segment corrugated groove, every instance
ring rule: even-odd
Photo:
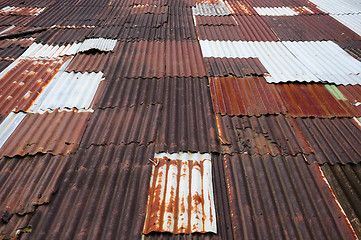
[[[37,41],[44,44],[54,45],[52,44],[64,45],[82,41],[89,36],[91,31],[94,29],[90,28],[56,28],[54,29],[50,29],[41,33],[36,37],[36,41]]]
[[[280,239],[295,238],[318,239],[356,239],[353,232],[340,208],[337,204],[329,188],[323,179],[318,164],[307,165],[301,156],[295,157],[285,157],[279,156],[275,157],[244,154],[237,155],[224,157],[227,180],[231,202],[235,239]]]
[[[268,72],[258,58],[218,58],[208,57],[203,59],[206,65],[207,73],[209,77],[218,77],[229,76],[244,77],[248,75],[254,75],[261,76]]]
[[[151,232],[170,232],[176,234],[183,233],[204,232],[212,232],[217,233],[216,219],[214,202],[212,178],[212,166],[210,154],[188,153],[182,153],[176,154],[156,154],[153,161],[157,162],[157,166],[153,166],[151,181],[148,198],[147,215],[143,231],[146,235]]]
[[[32,40],[24,39],[17,39],[15,40],[1,40],[0,43],[0,59],[12,60],[19,57],[24,51],[25,53],[26,48],[30,46],[33,42]]]
[[[252,117],[223,116],[216,114],[219,138],[221,142],[223,152],[231,154],[236,153],[247,153],[251,155],[257,155],[286,156],[290,155],[295,156],[299,154],[311,154],[313,151],[302,132],[295,119],[289,117],[285,117],[281,115]],[[311,156],[309,157],[312,159],[315,157]]]
[[[233,16],[220,16],[216,17],[208,16],[200,16],[196,15],[198,16],[194,16],[196,26],[206,25],[207,26],[235,26],[238,24]]]
[[[81,149],[72,159],[71,164],[56,197],[51,204],[39,207],[29,224],[33,227],[29,238],[38,239],[44,238],[59,239],[76,239],[80,238],[91,239],[121,239],[125,238],[136,239],[141,239],[142,228],[145,220],[147,198],[152,166],[148,159],[154,157],[154,144],[147,147],[133,144],[126,146],[93,146],[86,150]],[[68,218],[70,213],[72,217]]]
[[[361,237],[361,222],[360,220],[361,216],[361,194],[359,186],[361,185],[361,171],[360,164],[351,164],[339,165],[341,164],[329,165],[327,163],[321,166],[322,170],[326,177],[331,187],[347,216],[350,221],[352,226],[356,233],[359,238]]]
[[[23,26],[25,25],[35,17],[33,16],[15,16],[9,15],[1,16],[0,14],[0,22],[2,26],[13,26],[11,25],[19,26]]]
[[[209,80],[214,112],[229,115],[246,115],[250,116],[255,115],[278,114],[287,112],[286,108],[281,99],[274,84],[268,84],[263,77],[247,77],[243,78],[227,77],[225,78],[210,78]]]
[[[344,49],[345,51],[359,61],[361,61],[361,48],[357,49]]]
[[[168,6],[159,6],[159,5],[155,3],[154,5],[145,5],[137,4],[133,5],[131,12],[131,14],[168,14]]]
[[[358,14],[342,15],[331,15],[331,17],[332,17],[350,29],[359,35],[360,38],[361,36],[361,26],[360,28],[361,22],[361,4],[359,4],[359,10],[360,10]]]
[[[43,153],[62,154],[64,155],[74,153],[77,149],[80,142],[89,119],[92,113],[64,112],[60,112],[56,111],[51,113],[47,112],[43,114],[26,114],[26,116],[0,150],[0,155],[12,157],[18,155],[23,156],[28,154],[33,155],[39,152]]]
[[[184,151],[201,152],[201,153],[210,152],[219,152],[219,145],[216,130],[216,124],[214,119],[214,115],[211,104],[211,97],[207,86],[208,82],[207,78],[191,78],[187,79],[181,78],[167,78],[165,82],[164,100],[162,117],[157,139],[157,152],[167,152],[172,153]]]
[[[302,131],[307,141],[314,150],[318,163],[328,163],[332,164],[341,163],[343,164],[348,163],[359,163],[361,160],[361,152],[360,148],[361,140],[361,128],[350,118],[318,119],[320,118],[296,118],[296,122]]]
[[[311,2],[316,5],[323,11],[327,13],[336,14],[350,14],[361,13],[361,4],[357,1],[337,0],[308,0]]]
[[[212,4],[202,4],[197,3],[195,7],[192,7],[192,11],[193,15],[208,16],[222,16],[231,15],[231,13],[227,7],[224,3]]]

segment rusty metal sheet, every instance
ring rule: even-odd
[[[176,9],[171,9],[173,13],[168,15],[168,23],[167,27],[166,38],[167,40],[178,41],[196,41],[198,40],[198,36],[191,11],[190,12],[191,8],[174,8]]]
[[[286,107],[280,97],[274,84],[268,84],[263,77],[246,77],[242,78],[228,77],[213,77],[209,79],[214,112],[217,113],[231,115],[244,115],[253,116],[251,115],[259,116],[259,115],[287,113]]]
[[[345,49],[345,51],[359,61],[361,61],[361,48],[357,48],[359,49]]]
[[[39,239],[43,238],[60,239],[121,239],[125,237],[131,239],[141,239],[145,219],[147,198],[152,168],[152,165],[148,159],[154,157],[154,145],[142,146],[135,144],[124,146],[93,146],[88,149],[81,149],[72,157],[66,173],[60,184],[58,191],[50,204],[39,206],[28,224],[31,228],[31,233],[23,234],[23,238]]]
[[[307,141],[314,150],[316,157],[316,161],[321,164],[326,163],[335,164],[339,163],[343,164],[348,163],[357,163],[361,162],[361,151],[360,147],[361,141],[361,129],[352,118],[336,118],[330,119],[308,118],[296,118],[296,121]]]
[[[256,116],[248,117],[240,117],[236,116],[232,117],[228,116],[223,116],[216,114],[217,125],[219,138],[221,142],[223,152],[231,154],[234,153],[247,153],[251,155],[259,155],[284,156],[302,154],[310,155],[313,151],[302,132],[300,127],[297,124],[294,118],[286,117],[282,115],[275,115],[255,117]]]
[[[91,116],[91,113],[84,113],[73,111],[55,111],[51,113],[47,112],[40,114],[27,114],[26,116],[13,133],[0,149],[0,155],[12,157],[17,155],[22,156],[29,154],[43,153],[60,154],[64,155],[74,153],[78,147],[88,122]]]
[[[81,147],[87,148],[92,145],[107,145],[112,144],[117,145],[124,144],[137,143],[142,145],[146,145],[156,141],[158,123],[161,116],[161,107],[158,103],[157,105],[143,105],[131,107],[116,108],[96,109],[90,120],[81,143]]]
[[[24,26],[34,18],[34,16],[22,16],[4,15],[0,15],[0,22],[2,26],[13,26],[11,25],[20,26]]]
[[[148,197],[147,214],[143,232],[145,234],[152,232],[170,232],[175,234],[199,232],[203,233],[208,232],[212,232],[217,233],[216,217],[212,179],[212,171],[211,154],[205,154],[180,152],[172,154],[163,153],[155,154],[153,161],[157,164],[153,168]]]
[[[337,89],[347,98],[351,105],[352,105],[357,109],[360,114],[361,110],[361,85],[349,85],[345,86],[341,85],[336,87],[338,88]]]
[[[167,14],[129,14],[127,18],[124,27],[129,28],[139,27],[154,28],[158,28],[164,26],[167,22],[168,18]]]
[[[1,72],[8,67],[13,63],[13,61],[1,60],[0,61],[0,72]]]
[[[238,24],[233,16],[220,16],[216,17],[206,16],[201,16],[197,15],[195,16],[194,17],[194,21],[196,26],[206,25],[207,26],[235,26]]]
[[[244,77],[248,75],[255,75],[259,76],[263,75],[268,72],[258,58],[223,58],[205,57],[204,60],[206,67],[208,76],[213,77],[224,77],[229,76]]]
[[[54,60],[21,60],[17,62],[14,67],[9,70],[1,77],[0,92],[0,114],[7,114],[14,110],[15,111],[27,111],[28,109],[43,90],[44,88],[59,71],[61,66],[70,58],[67,57]]]
[[[337,164],[333,165],[327,164],[321,165],[322,170],[336,197],[346,214],[351,223],[351,224],[359,239],[361,236],[361,194],[359,186],[361,185],[361,164],[347,164],[343,165]]]
[[[231,202],[232,219],[234,227],[235,239],[282,239],[286,238],[295,239],[357,239],[348,220],[335,199],[329,186],[324,180],[319,165],[305,163],[301,154],[295,157],[289,156],[279,156],[275,157],[244,154],[238,154],[234,156],[227,155],[217,160],[225,162],[226,174]]]
[[[137,4],[133,5],[132,9],[130,13],[133,14],[168,14],[168,11],[169,7],[167,6],[160,6],[156,4],[152,3],[154,4]]]
[[[173,153],[183,151],[188,151],[205,153],[210,152],[219,152],[219,143],[217,137],[214,115],[211,104],[211,99],[208,87],[208,82],[207,78],[167,78],[165,82],[164,101],[162,115],[157,138],[157,152],[166,152]]]
[[[342,117],[360,116],[361,112],[360,109],[352,105],[354,99],[338,99],[326,88],[324,84],[298,84],[291,83],[287,84],[276,84],[275,87],[278,91],[280,96],[286,107],[289,114],[295,117],[319,117],[323,118]],[[342,89],[345,89],[345,86],[341,86]],[[349,86],[348,88],[353,88],[353,86]]]
[[[5,60],[13,60],[19,57],[26,49],[28,47],[33,43],[33,41],[29,39],[15,39],[13,40],[0,40],[0,59]]]
[[[291,17],[285,16],[271,16],[265,18],[267,22],[277,36],[281,41],[306,41],[329,40],[339,41],[356,40],[361,40],[361,36],[358,35],[354,32],[339,22],[328,15],[300,15]]]
[[[279,39],[277,37],[271,29],[264,17],[256,15],[239,15],[234,17],[237,23],[237,26],[206,26],[202,25],[200,26],[196,26],[200,41],[201,40],[206,40],[237,41],[241,40],[246,41],[276,41]]]
[[[225,0],[224,2],[232,14],[233,15],[253,15],[257,14],[255,10],[253,8],[248,2],[249,1],[241,1],[235,0],[237,1],[231,0]]]
[[[57,44],[61,45],[64,44],[69,44],[77,42],[82,41],[89,36],[91,31],[93,31],[93,28],[56,28],[54,29],[50,29],[44,32],[39,34],[36,38],[37,41],[41,43],[46,44],[52,45]]]
[[[11,15],[30,16],[36,16],[40,14],[41,12],[45,10],[45,8],[41,8],[21,7],[7,6],[1,9],[0,10],[0,14],[5,15]]]

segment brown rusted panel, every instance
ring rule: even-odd
[[[12,60],[19,57],[33,42],[32,40],[26,39],[18,39],[14,40],[1,40],[0,43],[0,58],[4,60]]]
[[[26,16],[35,16],[42,12],[42,8],[20,7],[13,7],[11,10],[5,11],[0,10],[0,13],[3,15],[9,15]]]
[[[356,107],[352,105],[352,99],[339,100],[334,97],[326,88],[323,84],[299,84],[290,83],[288,84],[279,84],[275,85],[286,107],[289,114],[295,117],[320,117],[324,118],[339,117],[346,117],[359,116],[361,113]]]
[[[208,57],[204,59],[206,67],[208,76],[213,77],[233,76],[240,77],[244,77],[247,75],[255,75],[259,76],[263,75],[268,72],[258,58],[218,58]]]
[[[22,156],[28,154],[32,155],[38,153],[62,154],[62,155],[74,153],[78,147],[91,114],[92,113],[79,112],[73,111],[69,112],[65,111],[59,112],[57,110],[51,113],[46,112],[42,114],[28,114],[5,143],[0,150],[0,155],[12,157],[13,156],[18,155]]]
[[[237,22],[238,26],[202,26],[196,26],[197,30],[200,40],[210,40],[237,41],[241,40],[246,41],[277,41],[278,39],[271,29],[264,17],[256,15],[239,15],[234,17]]]
[[[91,146],[88,150],[80,149],[72,159],[64,178],[55,197],[50,204],[40,206],[30,221],[31,231],[25,238],[29,239],[40,239],[44,238],[57,239],[140,239],[145,218],[147,198],[152,166],[150,160],[154,155],[154,145],[142,146],[135,144],[124,146]]]
[[[218,17],[210,16],[205,16],[195,15],[194,18],[197,26],[203,25],[210,26],[226,26],[226,25],[231,26],[235,26],[238,24],[233,16],[216,16]]]
[[[117,108],[97,109],[93,114],[85,132],[81,143],[81,147],[87,148],[92,145],[107,145],[112,144],[116,145],[134,143],[145,145],[150,143],[155,142],[156,138],[158,122],[160,118],[160,113],[161,107],[158,103],[157,105],[142,105],[130,107]]]
[[[225,3],[227,7],[233,15],[254,15],[258,14],[256,12],[253,8],[248,2],[249,1],[241,1],[235,0],[237,1],[231,0],[225,0],[224,3]]]
[[[168,6],[160,6],[156,4],[152,3],[152,5],[137,4],[133,5],[131,12],[131,14],[168,14]]]
[[[345,51],[359,61],[361,61],[361,48],[354,49],[352,48],[350,49],[345,49]]]
[[[332,189],[346,214],[354,230],[359,238],[361,237],[361,193],[360,189],[361,181],[361,164],[349,164],[341,165],[339,164],[331,165],[327,163],[321,166],[323,172]]]
[[[70,157],[56,156],[49,155],[37,154],[33,157],[21,157],[11,158],[5,157],[0,160],[0,177],[0,215],[3,217],[7,215],[9,219],[16,215],[23,215],[35,212],[37,206],[50,203],[54,196],[56,194],[61,183],[70,161]]]
[[[286,113],[287,111],[276,89],[274,84],[268,84],[263,77],[247,77],[243,78],[227,77],[221,77],[219,78],[215,77],[213,78],[209,78],[210,88],[213,104],[213,108],[216,113],[231,115],[246,115],[250,116],[254,115],[259,116],[259,115],[274,114]]]
[[[53,60],[20,60],[18,64],[7,72],[1,79],[0,88],[0,114],[7,114],[14,110],[15,111],[26,111],[42,91],[44,88],[58,72],[60,68],[70,57],[64,57],[64,58]]]
[[[93,31],[93,28],[56,28],[54,29],[50,29],[39,34],[40,35],[36,37],[37,42],[41,42],[40,43],[52,45],[57,44],[61,45],[62,44],[68,44],[85,40],[86,37],[89,36],[90,32]]]
[[[234,228],[235,239],[298,239],[302,238],[309,239],[357,239],[349,223],[335,200],[329,187],[324,180],[318,165],[305,163],[301,155],[295,157],[289,156],[285,157],[279,156],[275,157],[244,154],[224,157],[227,180],[231,202],[232,217]]]
[[[248,117],[237,117],[223,116],[216,114],[219,138],[221,142],[222,150],[226,153],[247,153],[251,155],[269,155],[273,156],[284,155],[309,154],[313,152],[301,130],[298,126],[294,118],[285,117],[281,115],[272,116]]]
[[[0,24],[3,26],[13,26],[11,25],[19,26],[23,26],[34,18],[34,16],[22,16],[4,15],[0,15]]]
[[[157,152],[167,152],[171,153],[183,151],[202,152],[200,153],[211,152],[219,152],[219,144],[216,131],[216,125],[211,104],[211,97],[207,86],[208,82],[207,78],[167,78],[165,82],[164,101],[161,122],[157,140]]]
[[[196,30],[192,13],[191,8],[185,8],[183,7],[177,8],[171,7],[173,8],[170,8],[171,13],[168,16],[167,36],[167,40],[186,41],[196,41],[198,40],[198,36]]]
[[[353,40],[361,40],[361,36],[360,36],[339,22],[328,15],[301,15],[297,16],[273,16],[267,17],[269,25],[275,33],[280,40],[285,41],[305,41],[328,40],[342,41]]]
[[[3,214],[1,217],[0,224],[0,238],[3,239],[11,239],[11,238],[15,239],[20,237],[21,236],[25,236],[22,234],[28,230],[29,230],[29,222],[32,216],[32,215],[28,214],[23,216],[18,215],[14,214],[16,215]]]
[[[296,121],[310,145],[314,150],[318,163],[328,163],[332,164],[341,163],[357,163],[361,162],[361,128],[350,118],[336,118],[330,119],[308,118],[296,118]]]
[[[358,117],[361,112],[361,85],[347,85],[345,86],[343,85],[336,86],[344,96],[349,100],[351,105],[352,105],[358,110],[357,115],[358,115]]]
[[[8,60],[10,61],[4,60],[0,60],[0,72],[7,68],[9,65],[13,63],[13,61]]]
[[[168,17],[167,14],[129,14],[127,18],[124,27],[127,28],[145,27],[147,28],[159,28],[165,25],[167,22]]]

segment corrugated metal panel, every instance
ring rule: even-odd
[[[271,29],[263,17],[256,15],[242,15],[238,16],[234,16],[238,26],[196,26],[199,37],[199,39],[204,40],[215,40],[228,41],[226,40],[235,41],[241,40],[248,41],[274,41],[278,40],[277,36],[273,33]]]
[[[26,115],[25,113],[15,113],[11,112],[2,122],[0,125],[0,149],[13,133],[19,125],[22,122]]]
[[[236,26],[237,24],[236,20],[235,20],[234,16],[220,16],[216,17],[208,16],[202,16],[196,15],[198,16],[194,16],[194,21],[196,26],[206,25],[207,26]]]
[[[357,1],[337,0],[308,0],[318,6],[321,10],[327,13],[336,14],[350,14],[361,13],[361,3]]]
[[[158,78],[146,79],[124,79],[113,81],[114,80],[104,81],[106,85],[104,92],[101,97],[98,103],[96,103],[96,108],[100,108],[119,107],[119,108],[126,107],[130,107],[142,105],[159,104],[163,102],[163,97],[165,80],[164,78],[156,79]]]
[[[168,14],[129,14],[127,18],[124,27],[131,28],[142,27],[147,28],[159,28],[163,26],[167,23],[168,18]]]
[[[84,52],[92,49],[96,49],[100,51],[113,51],[114,47],[115,48],[117,41],[118,40],[100,38],[97,38],[93,39],[86,39],[80,46],[77,52]]]
[[[320,168],[317,164],[308,165],[299,154],[297,157],[275,157],[244,154],[224,157],[227,180],[231,202],[232,217],[234,226],[235,239],[357,239],[346,217],[335,200],[329,187],[323,179]]]
[[[338,86],[338,88],[343,95],[349,100],[351,105],[358,109],[358,112],[361,112],[361,85],[356,85],[352,86]]]
[[[32,40],[28,39],[17,39],[13,40],[1,40],[0,43],[0,57],[1,59],[12,60],[19,57],[24,51],[25,53],[26,48],[30,46],[33,42]]]
[[[31,58],[35,58],[39,59],[41,58],[48,59],[52,59],[68,55],[75,55],[81,44],[80,43],[76,43],[59,46],[60,45],[50,45],[46,44],[44,45],[40,43],[33,43],[20,57],[26,59]]]
[[[91,105],[92,101],[100,83],[104,79],[102,78],[103,74],[101,72],[97,73],[77,73],[73,72],[69,73],[60,71],[54,78],[44,89],[41,93],[36,99],[28,111],[34,113],[44,111],[58,109],[70,109],[75,108],[79,110],[82,109],[91,111]]]
[[[276,7],[272,8],[266,7],[254,7],[254,9],[259,15],[264,16],[293,16],[298,15],[298,12],[294,11],[292,8],[288,7]],[[310,11],[310,14],[312,14],[312,11],[307,9],[304,10],[309,11]]]
[[[167,28],[166,37],[167,40],[186,41],[198,41],[198,36],[194,22],[194,19],[192,15],[191,8],[173,8],[170,10],[173,14],[168,14],[168,24]]]
[[[37,206],[49,203],[57,192],[68,166],[70,162],[70,157],[57,156],[53,156],[50,154],[38,154],[32,157],[2,158],[0,162],[0,174],[1,178],[0,191],[0,215],[9,214],[11,218],[14,214],[23,215],[35,212]]]
[[[131,14],[168,14],[168,11],[169,7],[167,6],[158,6],[157,4],[151,5],[145,4],[147,5],[136,4],[132,6]]]
[[[252,15],[257,14],[255,10],[253,8],[249,3],[248,1],[241,1],[235,0],[237,1],[229,0],[225,0],[224,3],[225,3],[227,7],[233,15]]]
[[[247,0],[247,2],[249,2],[251,6],[256,7],[267,7],[271,8],[278,7],[302,7],[304,6],[309,8],[313,8],[317,9],[315,5],[309,1],[307,0]]]
[[[231,115],[258,115],[287,113],[287,111],[280,97],[274,84],[268,84],[263,77],[248,77],[242,78],[229,77],[225,78],[210,78],[210,87],[213,104],[213,108],[216,113]]]
[[[21,60],[16,63],[7,71],[4,70],[5,74],[0,78],[1,83],[0,86],[0,114],[7,114],[13,111],[27,111],[46,86],[60,70],[61,66],[70,58],[59,58],[61,59],[49,60]]]
[[[352,105],[352,99],[338,99],[328,90],[324,84],[297,84],[289,83],[287,84],[276,84],[275,87],[278,91],[286,107],[289,114],[294,117],[319,117],[323,118],[359,116],[361,111]]]
[[[146,235],[151,232],[170,232],[176,234],[182,233],[203,232],[212,232],[217,233],[216,216],[214,202],[212,179],[212,167],[210,154],[188,153],[182,152],[173,154],[161,153],[155,155],[153,160],[156,164],[153,168],[148,198],[147,215],[143,231]]]
[[[56,111],[51,113],[47,112],[43,114],[27,114],[26,116],[0,150],[0,156],[11,156],[19,155],[21,156],[29,154],[33,155],[39,152],[57,154],[69,154],[74,153],[77,149],[91,114],[92,113],[68,112],[63,111],[61,112]]]
[[[1,60],[0,61],[0,75],[1,77],[1,72],[8,67],[13,63],[13,61]]]
[[[191,78],[187,79],[181,78],[167,78],[165,82],[164,99],[162,117],[157,139],[157,152],[165,152],[174,153],[184,151],[188,151],[205,153],[214,152],[219,152],[219,145],[217,137],[214,115],[211,104],[211,98],[208,87],[208,82],[207,78]]]
[[[349,48],[351,49],[344,49],[345,51],[359,61],[361,61],[361,48],[355,49]]]
[[[53,44],[63,45],[70,44],[76,42],[82,41],[89,36],[91,31],[93,31],[93,28],[53,28],[55,29],[50,29],[41,33],[36,37],[36,41],[37,41],[44,44],[55,45]]]
[[[208,76],[217,77],[229,76],[244,77],[248,75],[255,75],[259,76],[264,75],[267,71],[258,58],[215,58],[212,57],[208,58],[203,59],[205,63],[207,71]]]
[[[218,128],[218,132],[222,147],[223,152],[230,153],[247,153],[251,155],[272,155],[270,156],[286,155],[309,154],[313,152],[301,130],[298,126],[294,118],[285,117],[281,115],[254,117],[237,117],[223,116],[216,114]]]
[[[193,15],[208,16],[222,16],[231,15],[231,13],[227,7],[224,3],[218,4],[199,4],[197,3],[195,7],[192,7],[192,9]]]
[[[286,16],[277,16],[267,17],[267,22],[279,39],[283,41],[305,41],[328,40],[341,41],[360,40],[361,37],[354,32],[349,29],[345,26],[328,15],[302,15],[298,16],[294,16],[290,17]]]
[[[4,15],[0,15],[0,22],[2,26],[13,26],[11,25],[19,26],[23,26],[33,19],[35,17],[33,16],[22,16]]]
[[[145,218],[148,192],[151,174],[152,165],[148,159],[152,159],[154,155],[154,145],[142,146],[133,144],[125,146],[93,146],[86,150],[80,149],[72,159],[58,192],[50,204],[40,206],[30,221],[31,233],[23,238],[36,239],[46,238],[55,239],[140,239]]]
[[[81,144],[82,147],[87,148],[92,145],[107,145],[112,144],[117,145],[135,143],[146,145],[156,141],[158,122],[161,116],[161,105],[141,105],[128,108],[127,107],[121,108],[116,108],[98,109],[94,112],[85,132]]]
[[[269,73],[265,77],[268,82],[285,82],[289,81],[312,82],[324,81],[339,84],[356,84],[361,83],[361,74],[360,76],[361,63],[349,55],[341,48],[336,44],[330,41],[302,42],[291,42],[287,41],[277,42],[250,42],[240,41],[236,42],[224,41],[206,41],[200,41],[202,52],[204,57],[237,57],[241,58],[248,57],[258,57]]]
[[[357,163],[361,162],[361,151],[360,147],[361,141],[361,129],[352,118],[336,118],[330,119],[308,118],[296,118],[296,121],[310,145],[314,150],[318,163],[328,163],[332,164],[341,163]]]
[[[361,183],[361,164],[348,164],[342,165],[338,164],[334,165],[325,164],[321,166],[322,170],[326,177],[331,187],[347,216],[350,221],[352,226],[356,233],[359,238],[361,237],[361,197],[360,187]]]
[[[359,14],[341,15],[330,15],[334,18],[349,28],[355,32],[360,36],[361,36],[361,4],[359,4]]]
[[[31,16],[36,16],[40,14],[41,12],[45,10],[45,8],[38,8],[20,7],[8,6],[6,7],[2,7],[4,8],[0,9],[0,14],[9,15],[14,15]]]

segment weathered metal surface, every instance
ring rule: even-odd
[[[43,90],[59,71],[61,67],[69,58],[65,57],[60,59],[50,60],[21,60],[14,64],[8,71],[0,77],[0,114],[7,114],[13,111],[27,111]]]
[[[254,7],[254,9],[259,15],[264,16],[294,16],[302,14],[314,14],[314,12],[310,9],[306,7],[297,7],[299,8],[293,7],[295,8],[289,7],[272,7],[274,8],[266,7]]]
[[[360,40],[361,36],[358,35],[354,32],[345,26],[328,15],[302,15],[298,16],[277,16],[267,17],[267,22],[271,28],[280,40],[285,41],[307,41],[328,40],[339,41]]]
[[[36,16],[40,14],[41,12],[45,10],[45,8],[38,8],[20,7],[8,6],[6,7],[2,7],[4,8],[0,9],[0,14],[7,15],[13,15],[30,16]]]
[[[23,26],[25,25],[35,17],[33,16],[22,16],[4,15],[0,15],[0,22],[2,26],[10,26],[14,25],[17,26]]]
[[[21,112],[19,113],[15,113],[11,112],[5,119],[2,119],[2,121],[0,125],[0,149],[9,138],[13,133],[15,130],[23,120],[25,118],[26,114]]]
[[[251,155],[266,155],[277,156],[281,155],[285,156],[290,155],[294,156],[298,154],[309,154],[313,152],[312,145],[310,146],[294,118],[286,117],[282,116],[282,115],[253,117],[223,116],[216,114],[219,138],[221,142],[223,152],[231,154],[234,153],[247,153]]]
[[[197,3],[195,7],[192,7],[192,9],[193,15],[208,16],[222,16],[231,15],[231,13],[227,7],[224,3],[214,4],[199,4]]]
[[[75,152],[78,147],[91,114],[92,113],[83,113],[72,111],[67,112],[65,111],[60,112],[56,111],[51,113],[47,112],[43,114],[26,114],[26,116],[8,139],[0,149],[0,155],[12,157],[17,155],[22,156],[29,154],[33,155],[40,152],[42,153],[61,154],[70,154]]]
[[[33,42],[32,40],[26,39],[17,39],[15,40],[1,40],[0,43],[0,59],[7,60],[14,60],[14,59],[19,57],[24,51],[25,53],[26,48],[30,46]]]
[[[194,19],[191,12],[191,8],[172,8],[171,11],[175,14],[169,14],[168,17],[168,24],[166,34],[166,38],[167,40],[176,41],[198,41],[198,36],[194,22]]]
[[[327,13],[335,14],[339,15],[340,14],[356,14],[361,13],[361,4],[357,1],[337,0],[308,0],[311,2],[316,5],[323,11]]]
[[[207,78],[191,78],[187,79],[181,78],[167,78],[165,81],[164,102],[157,140],[157,152],[165,152],[174,153],[184,151],[188,151],[205,153],[214,152],[219,152],[219,143],[217,137],[215,121],[211,103],[211,97],[207,86],[208,82]]]
[[[237,1],[229,0],[225,0],[224,2],[232,14],[233,15],[252,15],[257,14],[255,10],[253,8],[249,3],[248,1],[241,1],[235,0]]]
[[[345,51],[359,61],[361,61],[361,48],[351,48],[347,49],[344,49]]]
[[[81,147],[87,148],[92,145],[107,145],[112,144],[117,145],[135,143],[146,145],[156,141],[158,123],[161,116],[161,105],[142,105],[129,108],[125,107],[121,108],[117,108],[97,109],[93,114],[85,132],[81,143]]]
[[[73,72],[69,73],[68,72],[60,71],[50,82],[43,90],[36,99],[28,111],[34,113],[40,113],[43,111],[59,109],[71,109],[86,110],[92,112],[91,104],[96,93],[99,85],[103,78],[102,79],[103,74],[101,72],[97,73],[77,73]]]
[[[359,163],[361,160],[361,151],[360,147],[361,141],[361,129],[352,118],[336,118],[330,119],[308,118],[296,118],[296,121],[303,134],[315,153],[317,162],[321,164],[326,163],[335,164],[339,163],[343,164],[348,163]]]
[[[237,21],[235,20],[234,16],[220,16],[216,17],[208,16],[201,16],[198,15],[194,16],[194,22],[196,26],[202,26],[200,25],[211,26],[235,26],[237,25]]]
[[[144,4],[143,5],[139,4],[134,4],[131,11],[131,14],[168,14],[168,11],[169,7],[167,6],[160,6],[156,4],[152,5]]]
[[[282,100],[277,91],[277,89],[274,84],[268,84],[263,77],[246,77],[242,78],[228,77],[222,78],[209,78],[211,95],[212,97],[214,112],[229,115],[246,115],[250,116],[255,115],[278,114],[287,112],[286,108]]]
[[[311,2],[307,0],[247,0],[252,7],[266,7],[270,8],[281,7],[292,7],[290,8],[299,7],[305,7],[315,10],[313,9],[317,9],[316,5],[315,5]],[[320,12],[319,9],[318,12]]]
[[[199,39],[204,40],[215,40],[228,41],[237,41],[241,40],[246,41],[277,41],[278,39],[276,35],[272,31],[270,27],[264,17],[256,15],[238,15],[240,16],[234,16],[237,26],[206,26],[202,25],[196,27],[199,35]]]
[[[34,239],[48,238],[55,239],[76,239],[80,238],[89,239],[140,239],[145,218],[148,192],[152,166],[149,160],[154,157],[154,145],[142,146],[135,144],[124,146],[93,146],[86,150],[82,149],[71,159],[71,163],[59,189],[51,204],[40,206],[30,221],[31,232],[27,238]]]
[[[215,212],[213,186],[212,183],[212,171],[211,154],[205,154],[180,152],[172,154],[163,153],[155,154],[153,161],[157,164],[153,168],[148,198],[147,215],[143,233],[147,234],[151,232],[170,232],[176,234],[182,233],[205,232],[212,232],[217,233],[216,216]]]
[[[70,44],[76,42],[80,42],[82,41],[89,36],[91,31],[93,31],[93,28],[53,28],[55,29],[50,29],[46,31],[39,34],[36,38],[37,41],[44,44],[55,45],[53,44],[63,45]]]
[[[34,58],[37,59],[55,59],[64,56],[75,55],[81,45],[81,43],[77,43],[62,45],[52,45],[37,43],[33,43],[20,57],[24,59]]]
[[[361,235],[361,194],[359,186],[361,185],[361,164],[347,164],[343,165],[337,164],[333,165],[325,164],[321,166],[323,172],[335,195],[340,203],[348,218],[359,239]]]
[[[215,58],[211,57],[209,58],[205,58],[203,59],[205,63],[207,71],[208,76],[213,77],[234,76],[239,77],[243,77],[251,75],[255,75],[259,76],[264,75],[267,71],[258,58]]]
[[[5,60],[0,60],[0,73],[8,67],[14,62],[10,60],[9,61]]]
[[[354,106],[358,111],[359,112],[361,112],[361,85],[355,85],[351,86],[350,85],[346,86],[338,86],[337,89],[349,100],[350,104]]]
[[[296,157],[288,156],[284,157],[280,156],[275,157],[244,154],[238,154],[234,156],[224,155],[227,181],[231,203],[232,217],[234,228],[235,239],[283,239],[287,238],[294,239],[357,239],[346,217],[337,203],[329,187],[323,179],[319,166],[315,164],[307,165],[300,154]]]
[[[359,4],[359,14],[341,15],[330,15],[338,21],[343,24],[350,29],[356,33],[361,37],[361,26],[360,28],[361,22],[361,4]]]
[[[86,51],[95,49],[101,51],[113,51],[114,47],[115,48],[117,41],[118,40],[99,38],[91,38],[93,39],[88,39],[84,40],[80,46],[77,52],[84,52]]]
[[[210,41],[205,40],[200,41],[203,57],[229,57],[231,58],[258,57],[269,73],[265,75],[266,81],[275,83],[292,81],[307,82],[326,82],[346,85],[349,84],[353,85],[361,83],[361,76],[360,71],[361,67],[361,63],[352,57],[336,44],[330,41],[290,42],[292,41],[272,42],[220,41]]]
[[[360,116],[361,112],[353,103],[354,99],[346,97],[340,91],[337,96],[337,89],[335,85],[331,85],[334,87],[330,93],[325,84],[312,84],[310,83],[306,84],[288,83],[286,84],[276,84],[275,87],[278,91],[285,106],[289,114],[294,117],[318,117],[322,118],[345,117]],[[351,88],[359,85],[355,85],[346,87]],[[338,86],[342,88],[346,86]]]

